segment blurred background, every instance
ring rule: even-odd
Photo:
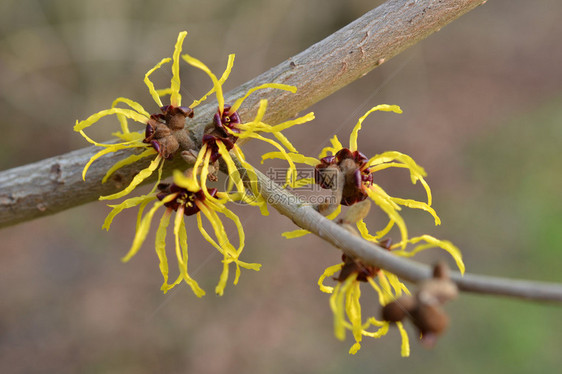
[[[356,356],[347,355],[353,339],[335,340],[327,297],[315,285],[325,267],[339,262],[339,252],[311,235],[294,241],[281,238],[281,232],[294,229],[291,222],[274,211],[264,220],[256,209],[236,209],[246,226],[247,244],[243,259],[264,264],[260,272],[244,271],[238,286],[228,286],[223,298],[212,295],[220,270],[220,256],[196,233],[196,227],[188,226],[191,273],[207,291],[207,296],[199,300],[183,285],[164,295],[160,291],[161,280],[151,235],[137,256],[125,265],[119,260],[129,248],[134,231],[134,212],[122,214],[108,233],[100,229],[108,209],[101,201],[0,231],[0,373],[221,373],[320,373],[365,372],[471,373],[481,371],[500,373],[559,372],[562,341],[562,311],[561,306],[466,294],[447,306],[453,323],[432,351],[414,342],[415,330],[408,324],[412,347],[411,358],[401,358],[399,333],[393,328],[383,340],[365,340]],[[426,233],[450,240],[462,249],[468,272],[562,282],[562,104],[561,3],[554,0],[535,2],[517,0],[488,2],[312,108],[318,120],[286,132],[297,148],[315,156],[334,132],[345,142],[356,119],[375,104],[400,104],[404,114],[375,113],[364,124],[359,147],[370,156],[391,149],[409,154],[428,171],[435,207],[444,224],[435,228],[429,214],[405,212],[411,235]],[[142,80],[145,72],[163,57],[170,56],[179,30],[190,31],[183,49],[207,63],[213,71],[222,71],[228,53],[237,53],[235,68],[225,87],[228,91],[317,42],[383,2],[360,0],[216,0],[212,1],[84,0],[1,0],[0,5],[0,171],[78,149],[88,145],[72,129],[74,122],[109,106],[116,96],[131,97],[151,109],[154,105]],[[423,197],[420,186],[411,186],[406,172],[377,172],[377,181],[395,196]],[[192,69],[183,69],[181,94],[198,96],[209,88],[207,78]],[[92,136],[104,141],[113,129],[106,125],[92,128]],[[262,146],[244,148],[256,163]],[[419,259],[449,258],[437,251]],[[365,291],[366,303],[375,294]]]

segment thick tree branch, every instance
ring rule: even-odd
[[[484,0],[390,0],[323,40],[225,95],[228,103],[244,94],[248,88],[268,82],[284,83],[297,86],[299,91],[295,94],[272,91],[266,94],[271,102],[265,120],[273,124],[288,119],[369,72],[377,66],[440,29],[452,21],[486,1]],[[85,183],[81,177],[82,167],[96,151],[93,146],[0,173],[0,228],[54,213],[95,200],[101,195],[107,195],[118,191],[128,184],[136,172],[147,166],[147,159],[120,170],[103,186],[100,181],[109,166],[129,155],[132,151],[111,154],[99,160],[90,168]],[[192,130],[195,140],[200,140],[203,129],[211,118],[216,106],[209,104],[197,108],[196,117],[187,122]],[[241,118],[252,118],[258,106],[260,95],[251,95],[240,110]],[[167,163],[164,175],[169,175],[174,167],[174,163]]]

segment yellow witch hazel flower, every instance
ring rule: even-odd
[[[342,257],[342,263],[328,267],[320,277],[318,282],[321,292],[331,293],[330,304],[334,317],[334,329],[336,337],[344,341],[346,330],[351,330],[356,343],[350,348],[349,353],[354,354],[360,349],[363,336],[374,338],[379,338],[387,334],[390,322],[371,317],[363,321],[360,301],[361,293],[360,286],[361,282],[367,282],[378,294],[379,303],[383,307],[399,298],[404,294],[410,295],[409,291],[395,274],[379,268],[365,264],[361,260],[344,255]],[[391,246],[391,240],[387,239],[376,243],[381,247],[391,250],[394,255],[405,257],[410,257],[421,251],[431,248],[443,248],[452,255],[460,271],[464,273],[465,268],[460,251],[451,242],[437,239],[428,235],[410,239],[405,243],[398,243]],[[410,353],[409,339],[406,331],[401,321],[395,321],[402,338],[401,355],[406,358]],[[324,285],[325,279],[334,275],[339,271],[340,273],[335,280],[339,283],[334,287]],[[393,250],[406,244],[418,244],[411,250]]]
[[[334,176],[338,173],[343,174],[343,186],[337,186],[342,192],[340,204],[348,206],[364,200],[368,197],[388,215],[389,221],[385,228],[376,234],[376,238],[382,238],[390,231],[395,224],[399,227],[404,242],[408,238],[406,225],[399,212],[402,206],[424,210],[430,213],[434,218],[436,226],[440,224],[440,220],[431,205],[432,199],[430,188],[425,180],[426,172],[411,157],[396,151],[390,151],[368,158],[363,153],[359,151],[357,146],[358,134],[363,122],[374,111],[388,111],[396,113],[403,113],[399,106],[382,104],[372,108],[359,119],[350,136],[349,148],[343,147],[336,135],[331,140],[331,146],[323,148],[318,159],[313,157],[305,157],[301,154],[293,153],[288,154],[288,158],[298,163],[304,163],[315,167],[315,179],[304,179],[297,181],[296,186],[302,186],[315,183],[319,184],[322,188],[333,189],[338,179]],[[390,196],[378,185],[373,181],[373,173],[391,167],[409,169],[411,182],[415,184],[419,180],[427,193],[427,202],[418,201]],[[298,237],[308,233],[305,229],[283,234],[288,238]],[[280,152],[271,152],[262,156],[262,159],[275,158],[281,158]],[[360,220],[357,224],[363,234],[366,230],[364,221]],[[339,214],[341,206],[327,218],[333,219]]]
[[[158,184],[159,192],[128,199],[120,204],[112,206],[113,210],[107,217],[104,224],[104,228],[108,229],[115,216],[125,209],[139,205],[136,234],[129,252],[122,260],[127,261],[136,254],[145,240],[151,225],[153,217],[158,209],[166,207],[157,229],[155,247],[160,263],[160,270],[165,280],[161,288],[164,293],[183,281],[190,286],[195,294],[201,298],[205,293],[188,273],[188,248],[184,217],[196,215],[198,229],[205,239],[223,255],[223,268],[220,279],[215,291],[218,295],[222,295],[229,276],[229,265],[233,263],[237,266],[233,284],[237,284],[240,276],[240,268],[252,269],[258,271],[262,265],[240,261],[239,257],[244,247],[245,235],[239,217],[225,207],[225,203],[231,200],[227,193],[220,192],[215,188],[205,188],[195,179],[175,170],[172,184]],[[166,233],[173,212],[175,212],[173,230],[175,241],[175,252],[179,268],[179,275],[173,283],[168,283],[169,268],[166,253]],[[237,247],[233,245],[229,239],[219,213],[233,222],[238,232],[239,242]],[[203,226],[202,216],[206,217],[213,229],[215,238],[211,236]],[[146,205],[155,201],[150,210],[143,216]],[[192,173],[194,169],[189,169],[188,173]]]
[[[124,149],[133,148],[145,149],[141,153],[132,155],[118,162],[109,169],[102,180],[102,184],[118,169],[135,162],[142,158],[157,155],[146,169],[140,171],[126,188],[118,193],[107,196],[99,197],[103,200],[120,198],[131,192],[157,169],[163,166],[164,160],[169,159],[180,150],[194,149],[194,145],[185,128],[185,118],[193,116],[193,109],[214,92],[215,87],[199,100],[195,100],[189,107],[182,106],[182,98],[180,92],[180,85],[179,64],[182,45],[187,33],[184,31],[179,33],[172,58],[164,58],[145,74],[144,81],[153,99],[160,109],[160,113],[150,114],[138,103],[130,99],[121,97],[114,100],[112,107],[94,114],[82,121],[77,121],[74,130],[79,133],[90,143],[103,148],[88,161],[83,170],[83,178],[85,178],[87,170],[93,162],[104,155]],[[111,115],[116,115],[121,125],[121,131],[113,134],[120,142],[112,144],[105,144],[96,142],[86,135],[84,130],[97,122],[102,118]],[[172,76],[169,89],[156,90],[150,78],[153,73],[169,62],[172,62]],[[128,125],[128,118],[145,126],[145,133],[131,132]],[[170,95],[170,105],[163,105],[161,97]],[[122,103],[129,108],[117,107]]]
[[[188,55],[183,55],[182,58],[191,65],[204,71],[213,82],[218,104],[218,109],[213,118],[213,123],[205,128],[202,140],[202,148],[198,153],[195,165],[204,169],[215,164],[220,158],[224,161],[228,168],[230,179],[229,191],[235,185],[239,199],[251,204],[259,206],[263,214],[267,214],[267,208],[265,202],[255,187],[257,183],[257,178],[253,166],[246,162],[245,156],[239,146],[235,144],[238,139],[246,139],[251,138],[263,141],[272,145],[279,151],[290,164],[292,168],[296,173],[295,165],[289,156],[288,152],[298,152],[295,148],[281,132],[286,129],[295,125],[303,124],[314,119],[313,113],[273,126],[267,124],[262,121],[267,107],[267,100],[261,100],[257,113],[253,121],[245,123],[241,120],[238,110],[249,95],[259,90],[266,89],[278,89],[295,93],[297,88],[289,85],[274,83],[268,83],[249,89],[246,94],[239,98],[231,105],[225,104],[221,83],[228,76],[233,64],[234,55],[230,55],[227,68],[221,79],[217,79],[207,66],[200,61]],[[232,151],[237,157],[239,162],[244,168],[253,190],[253,199],[248,197],[242,182],[242,178],[229,152]],[[270,139],[262,135],[262,133],[272,134],[277,140]]]
[[[341,199],[337,208],[326,217],[333,220],[340,214],[342,205],[350,206],[369,198],[389,216],[389,223],[374,236],[370,235],[364,221],[366,213],[350,221],[356,224],[362,237],[392,251],[395,255],[408,257],[428,248],[442,248],[454,258],[461,272],[465,272],[460,251],[452,243],[426,235],[408,239],[407,227],[399,212],[403,206],[427,211],[433,216],[436,224],[440,224],[440,220],[431,205],[432,198],[430,189],[424,178],[427,173],[410,157],[397,151],[390,151],[368,158],[358,150],[357,143],[359,130],[367,116],[376,111],[387,111],[403,113],[397,105],[383,105],[374,106],[359,119],[351,134],[348,148],[344,147],[335,135],[331,140],[331,146],[324,148],[318,158],[308,157],[295,153],[288,154],[288,158],[295,162],[307,164],[315,167],[315,179],[296,180],[295,187],[316,183],[323,188],[340,191]],[[360,282],[368,283],[377,292],[381,306],[385,306],[404,294],[410,294],[405,285],[393,274],[385,270],[364,264],[360,260],[344,255],[342,263],[327,268],[319,280],[320,291],[331,293],[330,305],[334,315],[335,336],[343,341],[346,330],[351,330],[356,342],[349,351],[353,355],[360,349],[363,336],[378,338],[384,336],[388,331],[390,322],[377,320],[374,316],[363,320],[360,299],[361,293]],[[427,194],[427,202],[423,202],[390,196],[381,187],[374,183],[373,173],[391,167],[405,168],[409,170],[412,183],[420,181]],[[402,338],[402,356],[408,356],[410,351],[408,336],[401,321],[396,322]],[[400,230],[401,240],[395,245],[390,246],[390,239],[380,241],[396,224]],[[324,280],[340,271],[336,287],[324,286]],[[307,234],[307,230],[296,230],[282,234],[288,238],[295,238]],[[278,152],[271,152],[261,156],[264,160],[270,158],[287,158]],[[407,245],[415,245],[413,249],[406,250]],[[334,183],[344,183],[340,187]]]
[[[355,342],[348,352],[353,355],[360,349],[363,336],[374,338],[380,338],[388,333],[390,322],[379,320],[372,316],[363,322],[360,300],[361,295],[360,282],[367,282],[377,292],[380,304],[384,306],[404,293],[409,294],[408,288],[393,274],[375,267],[363,264],[358,260],[350,258],[344,254],[342,263],[327,268],[320,278],[318,282],[321,291],[332,294],[330,298],[330,306],[334,315],[334,328],[335,336],[341,340],[345,339],[346,330],[350,330],[354,336]],[[401,355],[405,357],[409,356],[410,349],[408,336],[401,321],[396,323],[402,337]],[[339,271],[340,273],[337,279],[338,284],[334,287],[324,285],[325,278],[330,277]]]
[[[267,104],[266,100],[261,101],[257,116],[252,122],[242,123],[237,111],[249,95],[258,90],[270,88],[296,92],[296,87],[281,84],[269,83],[251,89],[231,106],[225,105],[222,86],[231,73],[235,55],[229,55],[226,69],[219,79],[200,61],[186,54],[182,55],[182,45],[187,32],[181,32],[178,36],[172,57],[163,59],[146,73],[144,80],[153,99],[160,108],[160,113],[150,114],[138,103],[126,98],[117,98],[110,109],[103,110],[76,124],[74,129],[91,143],[104,148],[89,160],[83,171],[84,178],[90,165],[96,160],[106,154],[129,148],[142,148],[142,152],[128,157],[112,166],[103,179],[103,183],[118,169],[145,157],[157,155],[147,168],[138,172],[128,187],[117,193],[99,199],[116,199],[127,195],[158,169],[158,180],[151,191],[146,195],[130,198],[117,205],[109,205],[113,208],[102,227],[108,229],[116,215],[125,209],[139,207],[135,239],[124,261],[128,261],[140,248],[148,233],[154,215],[159,208],[166,207],[157,230],[155,247],[164,281],[161,289],[165,292],[184,280],[199,297],[205,293],[188,273],[187,235],[184,224],[184,216],[196,215],[199,230],[206,240],[223,255],[223,269],[216,291],[221,296],[228,280],[229,264],[236,264],[235,285],[238,281],[241,267],[258,271],[261,265],[243,262],[239,258],[244,246],[244,232],[239,218],[224,205],[231,201],[242,201],[259,206],[263,214],[268,214],[265,202],[253,182],[252,197],[247,194],[240,174],[229,151],[233,152],[247,172],[250,180],[258,181],[253,168],[246,160],[240,148],[234,145],[238,138],[255,138],[268,142],[284,152],[284,146],[291,152],[297,152],[280,131],[286,128],[309,121],[315,117],[311,114],[276,126],[265,125],[262,121]],[[200,99],[195,101],[188,107],[183,107],[180,91],[179,64],[181,60],[205,72],[212,79],[213,87]],[[193,109],[208,98],[214,92],[218,102],[218,112],[214,116],[212,125],[205,129],[201,150],[197,153],[185,125],[186,117],[193,117]],[[96,142],[86,135],[84,130],[106,116],[116,115],[121,125],[121,131],[113,134],[121,141],[114,144],[104,144]],[[165,249],[166,233],[173,212],[176,212],[173,227],[177,260],[180,274],[174,282],[168,283],[168,262]],[[160,183],[163,163],[181,151],[182,158],[195,164],[185,175],[176,169],[172,184]],[[227,190],[223,192],[207,187],[207,180],[214,180],[219,158],[225,161],[231,178]],[[151,74],[172,61],[172,75],[170,87],[157,90],[150,79]],[[233,222],[238,232],[239,246],[233,246],[228,237],[221,216]],[[145,125],[145,134],[129,131],[128,118]],[[203,225],[202,216],[206,217],[213,229],[214,237],[208,233]],[[272,133],[278,142],[263,136],[257,132]],[[170,104],[163,106],[161,97],[170,95]],[[143,216],[146,206],[154,201],[152,208]],[[236,192],[231,193],[232,186],[236,186]],[[123,103],[127,108],[118,107]]]

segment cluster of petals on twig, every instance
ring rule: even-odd
[[[396,151],[387,151],[369,158],[358,149],[359,132],[365,119],[373,112],[380,111],[403,113],[399,106],[382,104],[373,107],[360,118],[351,132],[348,148],[343,146],[336,135],[330,139],[331,145],[322,149],[317,159],[292,152],[288,156],[293,162],[306,164],[315,169],[314,178],[295,180],[291,187],[299,187],[316,184],[325,189],[331,189],[338,201],[329,209],[319,205],[316,209],[328,218],[334,220],[340,215],[342,206],[353,206],[368,199],[381,209],[388,216],[388,223],[372,236],[365,221],[366,212],[351,220],[353,226],[350,230],[367,240],[373,242],[399,256],[409,257],[421,251],[431,248],[440,248],[446,251],[452,256],[461,272],[465,270],[460,251],[451,242],[435,238],[429,235],[409,237],[406,224],[400,212],[403,206],[428,212],[433,218],[436,225],[440,225],[440,219],[433,208],[431,191],[425,179],[427,172],[409,156]],[[405,294],[411,294],[397,276],[385,270],[363,263],[361,259],[344,255],[343,262],[327,268],[320,278],[319,283],[321,291],[331,293],[330,305],[334,314],[335,336],[343,341],[346,330],[351,330],[356,343],[350,348],[350,353],[354,354],[360,349],[363,336],[377,338],[385,335],[391,322],[396,324],[402,337],[401,355],[408,356],[410,351],[408,337],[401,320],[392,321],[378,320],[373,316],[363,320],[360,302],[360,283],[367,283],[376,291],[381,305],[385,306]],[[376,183],[375,173],[388,168],[402,168],[409,171],[411,182],[415,185],[419,180],[426,193],[427,201],[420,201],[392,196]],[[395,225],[400,230],[400,240],[391,246],[390,241],[384,239]],[[308,234],[308,230],[300,229],[282,234],[287,238],[295,238]],[[334,287],[324,286],[324,280],[339,272],[338,276],[334,279],[338,284]],[[263,160],[274,158],[287,158],[279,152],[269,152],[262,156]]]
[[[229,55],[226,69],[219,79],[203,62],[187,54],[182,54],[182,47],[186,32],[180,32],[172,57],[163,59],[145,74],[144,82],[160,111],[150,114],[138,102],[122,97],[116,99],[111,107],[76,123],[74,129],[89,142],[101,148],[82,169],[84,179],[90,165],[104,155],[131,148],[141,150],[116,163],[108,169],[101,183],[106,182],[116,171],[143,158],[154,157],[146,169],[138,171],[128,186],[119,192],[99,198],[106,201],[127,196],[156,171],[157,181],[149,193],[127,199],[113,206],[102,227],[108,230],[116,215],[126,209],[138,207],[136,231],[132,246],[123,261],[129,260],[136,254],[147,237],[154,216],[158,210],[163,209],[156,233],[155,248],[164,282],[161,289],[165,292],[184,281],[198,297],[206,293],[189,274],[187,232],[185,226],[186,217],[194,216],[200,233],[223,257],[223,269],[214,292],[222,296],[228,280],[230,265],[235,265],[234,285],[239,281],[241,268],[259,270],[261,265],[239,260],[246,240],[241,220],[226,204],[236,201],[258,207],[263,215],[268,214],[266,201],[260,192],[256,171],[246,158],[239,145],[241,139],[256,139],[272,145],[277,150],[264,154],[261,159],[280,158],[288,162],[285,186],[296,188],[312,184],[332,190],[338,201],[330,206],[317,206],[318,211],[334,221],[339,216],[342,206],[356,206],[365,200],[371,201],[387,215],[389,222],[373,235],[368,230],[363,213],[351,220],[353,232],[399,256],[410,256],[429,248],[441,248],[451,254],[460,270],[465,271],[460,252],[452,243],[426,235],[410,238],[401,212],[402,206],[428,212],[439,225],[440,220],[432,206],[432,198],[425,171],[410,156],[394,151],[384,152],[370,158],[357,149],[358,135],[364,120],[374,111],[402,112],[397,105],[377,105],[360,118],[351,133],[348,147],[344,147],[336,136],[330,139],[331,145],[323,149],[317,157],[309,157],[299,153],[281,131],[290,127],[306,123],[314,119],[313,113],[272,126],[264,122],[269,101],[261,99],[254,119],[248,122],[242,120],[239,110],[248,96],[259,90],[274,89],[296,93],[296,87],[275,83],[262,84],[249,90],[230,105],[225,103],[223,86],[233,67],[234,55]],[[387,334],[391,322],[397,326],[402,337],[402,356],[409,355],[409,340],[401,318],[379,320],[375,317],[363,318],[360,305],[361,283],[367,283],[376,291],[381,306],[393,305],[410,292],[395,274],[368,264],[359,258],[344,254],[341,263],[328,267],[319,279],[320,290],[331,294],[330,305],[334,315],[334,328],[336,337],[343,340],[347,329],[351,331],[355,341],[349,352],[354,354],[360,349],[363,336],[377,338]],[[412,184],[420,182],[426,192],[427,202],[391,196],[376,183],[374,173],[388,168],[403,168],[408,170]],[[181,61],[204,72],[212,82],[212,88],[203,96],[186,107],[182,105],[179,68]],[[195,108],[214,93],[218,105],[197,145],[188,120],[193,117]],[[113,143],[98,143],[83,131],[104,117],[116,114],[121,130],[113,134],[118,140]],[[169,283],[169,269],[166,251],[166,237],[172,215],[175,250],[179,274],[173,282]],[[156,89],[149,76],[171,61],[172,77],[168,88]],[[161,183],[164,163],[178,155],[187,162],[184,170],[174,170],[172,183]],[[208,185],[208,181],[217,181],[217,171],[222,168],[230,176],[223,191]],[[314,167],[314,178],[298,179],[296,166],[299,162]],[[239,242],[234,246],[227,233],[224,220],[230,221],[236,229]],[[383,239],[396,226],[400,233],[400,240],[395,244]],[[286,238],[295,238],[307,234],[306,229],[283,233]],[[144,131],[130,131],[128,119],[144,125]],[[323,281],[339,272],[335,287],[325,286]],[[212,236],[204,226],[203,216],[212,228]],[[162,98],[169,95],[169,104],[163,105]]]
[[[164,282],[161,289],[165,292],[183,281],[189,286],[198,297],[206,293],[189,274],[187,232],[185,226],[186,217],[194,216],[200,233],[223,257],[223,268],[215,292],[221,296],[228,281],[230,264],[236,265],[234,284],[238,282],[241,268],[259,270],[261,265],[239,260],[246,239],[240,217],[227,207],[228,203],[238,201],[259,207],[263,215],[268,215],[266,203],[257,188],[257,179],[253,166],[247,162],[241,148],[235,144],[239,138],[253,138],[267,142],[286,154],[297,151],[280,131],[292,126],[305,123],[315,118],[312,113],[276,126],[271,126],[263,122],[268,100],[261,100],[256,116],[252,121],[244,123],[241,119],[238,110],[249,95],[257,91],[269,88],[295,92],[295,87],[282,84],[270,83],[251,88],[245,95],[239,98],[231,105],[225,104],[222,87],[233,67],[234,55],[229,55],[226,69],[220,78],[216,77],[207,66],[197,59],[187,54],[182,54],[182,47],[186,32],[180,32],[171,58],[164,58],[146,73],[144,81],[153,99],[159,107],[159,112],[150,115],[138,102],[120,97],[113,102],[112,107],[94,114],[82,121],[77,121],[74,130],[78,132],[89,142],[103,148],[86,163],[83,172],[84,179],[90,165],[99,158],[107,154],[130,148],[138,148],[142,150],[119,161],[108,169],[101,183],[106,182],[116,171],[143,158],[153,156],[153,160],[145,169],[138,171],[128,186],[119,192],[99,198],[103,200],[112,200],[126,196],[156,171],[158,179],[150,192],[144,195],[128,198],[120,203],[110,206],[112,210],[105,220],[103,228],[108,229],[116,215],[129,208],[138,207],[138,212],[135,237],[129,251],[122,260],[127,261],[137,253],[147,236],[155,213],[160,209],[164,209],[156,231],[155,248]],[[200,99],[187,106],[182,106],[179,66],[181,61],[205,72],[212,81],[213,87]],[[213,94],[217,97],[218,108],[204,132],[199,150],[196,145],[189,126],[189,118],[193,117],[195,108]],[[96,142],[83,131],[97,122],[104,116],[116,115],[121,127],[120,131],[113,134],[119,141],[110,144]],[[166,252],[166,235],[172,215],[175,250],[179,271],[177,278],[169,284],[169,270]],[[168,62],[172,63],[172,76],[169,87],[157,90],[149,77]],[[172,183],[161,183],[164,162],[179,155],[187,162],[184,170],[174,170]],[[206,182],[216,180],[216,173],[222,162],[229,171],[229,182],[223,191],[208,186]],[[229,238],[224,222],[225,218],[236,226],[238,244],[234,245]],[[144,131],[133,131],[129,129],[128,118],[144,126]],[[213,236],[204,226],[203,216],[211,224]],[[250,181],[251,191],[247,191],[244,185],[244,178]],[[162,99],[169,95],[169,104],[163,106]],[[259,132],[272,134],[276,140],[263,136]],[[244,172],[239,172],[235,158]],[[151,208],[145,213],[147,206],[152,203]]]

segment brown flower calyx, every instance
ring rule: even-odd
[[[193,118],[193,110],[186,107],[175,107],[171,105],[160,107],[162,113],[156,113],[151,115],[146,127],[144,143],[151,144],[154,149],[163,157],[170,160],[179,149],[190,149],[194,148],[194,144],[185,128],[185,119],[188,117]]]
[[[368,265],[363,263],[360,259],[349,256],[344,253],[342,256],[342,260],[344,264],[337,278],[334,278],[335,281],[341,282],[345,281],[350,275],[356,273],[357,275],[357,280],[363,282],[367,282],[367,278],[374,278],[380,270],[380,268],[372,265]],[[390,250],[391,239],[386,239],[379,243],[380,246],[388,250]]]
[[[363,201],[355,204],[348,209],[344,216],[340,221],[341,224],[355,224],[359,221],[365,218],[368,214],[370,210],[371,206],[371,201],[367,200]]]
[[[213,118],[213,122],[206,126],[202,140],[202,144],[207,144],[207,146],[211,151],[210,161],[213,163],[221,158],[218,148],[217,142],[222,142],[228,151],[232,149],[238,138],[230,132],[238,133],[241,131],[234,125],[242,123],[238,112],[229,113],[231,106],[226,104],[221,112],[219,107]]]
[[[351,151],[344,147],[333,156],[327,156],[321,159],[319,164],[315,167],[315,179],[317,184],[326,189],[334,189],[334,174],[337,169],[344,175],[343,186],[336,186],[342,190],[341,204],[348,206],[367,199],[367,194],[364,190],[364,187],[369,187],[373,182],[373,177],[368,166],[368,159],[365,155],[358,151]]]
[[[212,123],[208,124],[204,130],[204,134],[208,134],[221,139],[228,139],[234,144],[238,138],[231,133],[239,133],[240,131],[235,125],[242,123],[238,112],[229,112],[231,105],[225,105],[223,110],[218,109],[216,113],[214,114]]]
[[[174,183],[170,184],[162,183],[157,186],[160,192],[156,196],[161,201],[172,194],[176,196],[170,201],[163,205],[175,211],[176,211],[181,207],[183,207],[185,216],[193,215],[201,211],[196,202],[205,202],[206,196],[202,190],[195,192],[190,191],[185,188],[179,186]],[[215,197],[218,190],[216,188],[212,188],[207,190],[210,196]]]
[[[380,270],[380,268],[373,266],[364,264],[358,259],[349,256],[345,254],[342,255],[342,260],[344,264],[337,278],[334,278],[336,281],[341,282],[345,281],[349,276],[355,273],[357,274],[357,280],[362,282],[366,282],[369,277],[373,278]]]
[[[458,290],[455,284],[450,280],[449,276],[448,267],[443,263],[439,263],[434,267],[433,278],[432,278],[421,283],[416,294],[403,296],[383,307],[382,312],[382,318],[387,321],[392,322],[402,321],[406,318],[410,319],[418,329],[421,335],[421,340],[424,345],[428,347],[434,346],[439,335],[443,333],[448,326],[450,321],[449,317],[442,307],[445,302],[455,298],[458,294]]]

